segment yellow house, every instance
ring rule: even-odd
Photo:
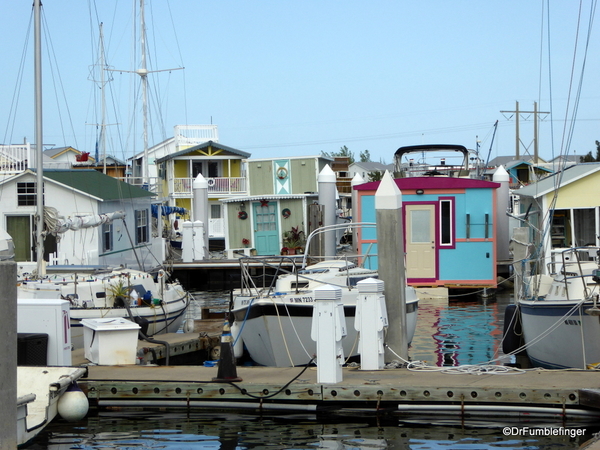
[[[557,252],[566,248],[586,246],[600,246],[600,163],[580,163],[513,192],[520,197],[521,213],[527,215],[528,221],[532,226],[532,243],[542,245],[548,263],[553,252]]]
[[[161,190],[169,206],[185,208],[193,216],[193,193],[192,184],[198,174],[202,174],[208,184],[209,206],[209,238],[225,238],[225,226],[221,200],[225,200],[247,195],[247,180],[245,174],[244,160],[248,158],[251,154],[212,141],[208,141],[161,157],[155,160],[158,170],[159,183],[163,186]]]

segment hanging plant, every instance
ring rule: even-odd
[[[242,220],[246,220],[248,216],[246,211],[239,211],[238,214],[238,218]]]

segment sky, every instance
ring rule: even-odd
[[[596,151],[595,140],[600,140],[598,86],[600,35],[593,27],[593,0],[573,0],[399,1],[268,0],[252,1],[146,0],[147,62],[149,81],[148,139],[150,147],[173,135],[174,125],[217,124],[220,143],[250,153],[252,158],[284,157],[338,153],[344,145],[357,157],[367,149],[372,161],[392,163],[395,151],[402,146],[420,144],[459,144],[478,151],[482,161],[516,153],[516,124],[514,111],[520,103],[520,155],[534,153],[533,110],[536,102],[539,120],[539,155],[546,160],[564,153],[582,155]],[[139,29],[139,0],[43,1],[43,123],[45,148],[69,146],[94,154],[102,117],[102,90],[105,94],[106,152],[124,160],[143,150],[143,126],[139,75],[128,72],[140,68],[140,50],[133,33]],[[32,2],[13,2],[0,13],[2,61],[0,100],[0,128],[3,144],[34,142]],[[102,21],[106,65],[118,71],[104,72],[111,80],[100,90],[99,25]]]

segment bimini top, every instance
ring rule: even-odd
[[[450,144],[428,144],[424,145],[416,145],[400,147],[394,154],[395,158],[399,159],[404,155],[410,153],[420,152],[443,151],[455,151],[463,153],[464,157],[468,159],[468,152],[467,148],[462,145]]]

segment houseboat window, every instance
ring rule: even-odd
[[[106,223],[102,225],[102,233],[103,251],[109,251],[113,249],[113,229],[112,224],[106,224]]]
[[[430,227],[429,210],[412,210],[411,213],[411,243],[423,243],[430,242]]]
[[[148,242],[149,233],[148,232],[148,210],[135,210],[136,228],[136,244],[144,243]]]
[[[17,182],[17,188],[18,206],[34,206],[37,204],[36,199],[36,182]]]
[[[451,199],[440,200],[440,246],[453,246],[453,203]]]

